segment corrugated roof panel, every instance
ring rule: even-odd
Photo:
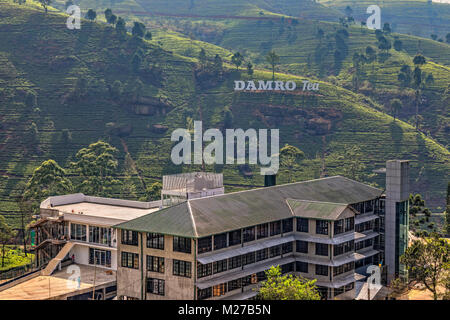
[[[196,199],[188,200],[189,205],[181,204],[162,210],[117,226],[121,228],[145,232],[154,232],[191,237],[202,237],[278,220],[293,217],[292,213],[286,201],[288,199],[304,200],[333,203],[337,208],[341,206],[365,201],[377,198],[382,194],[382,190],[339,176],[327,178],[250,190]],[[318,214],[335,216],[335,212],[323,205],[318,209],[317,204],[314,209]]]

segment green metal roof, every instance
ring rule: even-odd
[[[287,202],[292,211],[294,215],[299,217],[320,219],[327,220],[337,220],[342,213],[346,210],[350,210],[347,204],[341,204],[325,202],[318,202],[303,200],[287,199]]]
[[[113,227],[120,229],[123,229],[141,232],[150,232],[174,235],[174,236],[178,236],[194,238],[197,237],[187,202],[181,203],[132,220],[119,224]]]
[[[299,206],[292,200],[307,200],[317,202],[325,202],[334,204],[318,204],[307,206],[307,212],[313,217],[321,218],[326,216],[331,217],[335,216],[340,207],[377,198],[382,195],[382,190],[339,176],[326,178],[250,190],[203,198],[189,200],[185,202],[141,217],[118,225],[117,228],[132,230],[142,232],[154,232],[189,237],[201,237],[239,229],[245,227],[292,217],[293,213],[286,200],[291,199],[291,206]],[[299,216],[303,214],[296,209]]]

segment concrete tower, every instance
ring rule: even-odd
[[[410,192],[409,187],[409,161],[403,160],[389,160],[386,164],[386,196],[385,219],[385,261],[387,268],[387,280],[389,284],[396,276],[405,277],[406,273],[404,268],[400,263],[399,258],[405,252],[408,243],[409,209],[408,201]]]

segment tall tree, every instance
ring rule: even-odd
[[[396,117],[401,109],[402,109],[403,105],[400,99],[395,98],[390,101],[390,106],[391,112],[395,123]]]
[[[250,76],[252,76],[254,72],[252,63],[250,62],[248,62],[247,67],[247,74]]]
[[[263,282],[258,292],[257,299],[266,300],[320,300],[320,295],[315,284],[316,280],[309,280],[289,274],[290,275],[282,275],[280,266],[273,266],[268,270],[266,272],[267,280]]]
[[[418,54],[414,57],[413,62],[416,66],[413,72],[413,76],[415,89],[415,93],[416,115],[415,114],[416,121],[416,130],[420,129],[419,128],[419,107],[421,96],[421,88],[423,84],[422,73],[422,69],[421,71],[420,66],[424,65],[426,62],[426,60],[424,56],[420,54]]]
[[[276,65],[279,63],[280,59],[280,57],[276,54],[274,50],[271,50],[266,57],[266,61],[271,65],[272,69],[272,80],[275,80],[275,75],[274,77],[275,69]]]
[[[113,14],[112,14],[108,20],[107,22],[112,25],[114,26],[116,24],[117,20],[117,16]]]
[[[50,5],[52,1],[53,0],[38,0],[41,5],[44,9],[45,10],[45,14],[47,14],[48,10],[48,6],[50,6]]]
[[[298,167],[299,161],[305,157],[305,154],[298,148],[294,146],[287,144],[282,148],[280,150],[280,162],[281,166],[285,168],[287,172],[288,176],[288,182],[292,182],[292,178],[294,169]]]
[[[15,235],[16,233],[12,228],[6,221],[5,217],[1,215],[0,216],[0,244],[2,247],[2,262],[1,266],[4,267],[4,263],[6,252],[6,246],[12,239]]]
[[[159,200],[161,199],[161,195],[162,185],[160,182],[155,182],[148,187],[147,187],[146,191],[147,201],[154,201]]]
[[[61,195],[72,192],[73,188],[71,181],[66,176],[66,171],[58,165],[56,161],[50,159],[43,162],[39,167],[35,169],[31,177],[26,184],[23,196],[23,201],[27,201],[31,202],[31,209],[34,214],[39,214],[39,204],[46,198],[50,196]]]
[[[446,239],[440,239],[437,234],[433,234],[430,238],[424,238],[419,240],[415,240],[406,250],[404,255],[400,257],[400,262],[405,265],[408,272],[408,278],[410,282],[418,282],[424,285],[433,295],[434,300],[438,300],[438,286],[443,283],[446,275],[450,270],[450,242],[446,241]]]
[[[146,28],[146,26],[142,23],[138,22],[134,22],[134,24],[132,30],[132,35],[138,37],[143,38],[145,34]]]
[[[401,51],[403,47],[403,44],[401,40],[397,39],[395,39],[393,45],[395,50],[397,51]]]
[[[121,183],[114,177],[118,166],[118,162],[114,155],[119,151],[116,148],[103,141],[99,141],[91,144],[86,148],[80,149],[76,155],[77,161],[71,163],[71,167],[80,175],[81,181],[76,188],[81,192],[84,192],[91,195],[102,196],[110,195],[112,187]]]
[[[214,58],[213,65],[213,69],[214,73],[218,74],[219,76],[223,71],[223,62],[221,57],[217,54],[216,54]]]
[[[89,9],[86,15],[86,18],[92,21],[96,19],[97,14],[95,13],[97,12],[92,9]]]
[[[109,21],[111,17],[113,14],[111,9],[109,8],[107,8],[104,12],[105,19],[109,24]]]
[[[237,52],[232,56],[231,62],[236,66],[236,70],[239,70],[239,68],[242,64],[244,60],[244,59],[241,53]]]
[[[207,60],[206,53],[204,49],[205,48],[201,48],[198,58],[200,63],[200,65],[203,69],[205,67]]]
[[[127,30],[126,29],[126,24],[125,20],[121,17],[118,17],[118,19],[116,25],[116,31],[120,34],[125,34]]]

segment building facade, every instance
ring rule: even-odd
[[[358,280],[365,279],[367,267],[385,261],[386,236],[385,231],[385,196],[382,190],[342,177],[338,176],[309,181],[194,199],[190,199],[170,207],[115,226],[118,231],[118,252],[117,293],[119,299],[248,299],[256,296],[258,284],[265,279],[265,271],[272,266],[279,265],[283,273],[291,273],[310,279],[317,279],[316,284],[324,299],[354,299]],[[135,239],[132,245],[122,239]]]

